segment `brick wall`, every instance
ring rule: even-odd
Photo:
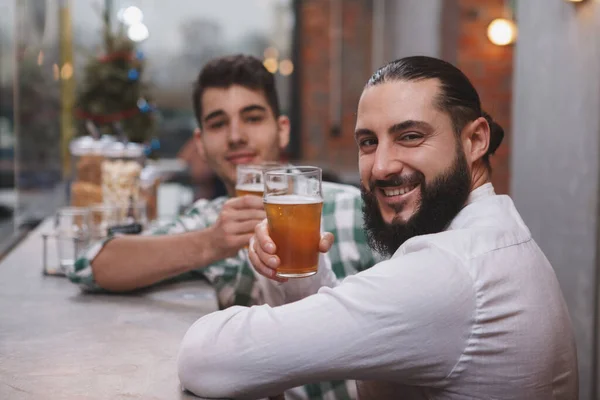
[[[332,55],[335,51],[336,30],[332,22],[333,0],[301,0],[300,5],[300,55],[301,153],[303,161],[318,164],[340,173],[346,179],[355,180],[357,173],[357,153],[353,138],[356,107],[364,84],[371,74],[372,0],[337,0],[341,6],[341,77],[341,94],[335,94],[335,81],[331,81]],[[494,184],[498,193],[508,193],[510,175],[509,171],[513,51],[512,46],[501,47],[491,44],[486,36],[487,26],[495,18],[503,15],[503,0],[444,0],[443,22],[440,28],[442,57],[452,62],[464,71],[479,91],[483,106],[505,130],[505,139],[492,160]],[[333,96],[339,96],[341,101],[337,109],[329,107]],[[339,113],[341,123],[339,127],[333,122]]]
[[[511,107],[512,99],[513,57],[513,46],[496,46],[487,39],[487,27],[493,19],[504,16],[504,0],[457,0],[458,6],[458,16],[456,56],[455,64],[466,74],[475,86],[480,95],[483,108],[505,129],[505,136],[503,142],[492,159],[493,174],[492,179],[497,193],[508,193],[510,180]]]
[[[301,136],[302,161],[320,165],[339,174],[342,179],[356,182],[357,170],[357,152],[353,137],[356,109],[363,86],[371,73],[371,0],[346,0],[340,1],[302,0],[300,10],[301,37],[300,48]],[[335,23],[335,15],[339,15],[339,31]],[[331,54],[341,54],[341,59],[334,60]],[[338,14],[334,14],[336,2],[339,6]],[[335,88],[339,82],[339,93]],[[333,99],[335,106],[330,105]]]

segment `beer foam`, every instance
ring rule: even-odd
[[[323,203],[323,198],[315,196],[297,195],[280,195],[278,196],[269,196],[265,198],[265,203],[270,204],[291,204],[295,205],[302,204],[314,204]]]
[[[238,190],[246,191],[259,192],[263,192],[264,188],[264,184],[262,183],[248,183],[244,184],[238,184],[235,189]]]

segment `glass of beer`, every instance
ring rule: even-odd
[[[322,181],[322,172],[320,168],[307,166],[290,166],[286,167],[269,169],[264,172],[264,201],[270,235],[277,248],[276,253],[281,262],[277,270],[277,276],[288,278],[307,277],[316,274],[318,265],[321,217],[323,202],[321,185]]]
[[[263,168],[260,164],[252,165],[245,164],[247,165],[238,165],[237,170],[236,197],[247,195],[263,196],[264,189],[263,178]]]
[[[263,196],[264,191],[263,176],[263,171],[273,168],[282,167],[283,164],[276,162],[265,162],[260,164],[244,164],[237,167],[236,197],[247,195]]]

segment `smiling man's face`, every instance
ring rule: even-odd
[[[440,92],[438,79],[426,79],[417,81],[391,81],[366,88],[361,97],[358,108],[355,136],[359,151],[359,166],[364,202],[365,221],[371,244],[377,249],[390,255],[406,240],[413,236],[441,232],[462,208],[469,194],[471,182],[470,169],[460,140],[454,132],[450,116],[436,107],[436,100]]]
[[[203,93],[201,101],[202,105],[202,128],[196,131],[196,144],[201,155],[215,172],[224,182],[230,194],[232,195],[236,180],[236,167],[241,164],[257,164],[268,161],[278,161],[282,150],[289,142],[289,121],[286,116],[275,117],[262,90],[253,90],[240,85],[233,85],[226,88],[206,88]]]

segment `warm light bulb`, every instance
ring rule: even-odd
[[[71,78],[73,74],[73,68],[71,64],[72,63],[66,62],[62,67],[60,71],[61,78],[64,80],[67,80]]]
[[[269,47],[265,49],[263,55],[265,59],[272,58],[277,59],[279,56],[279,52],[276,48],[272,47]]]
[[[288,76],[293,72],[294,68],[293,62],[288,59],[284,59],[286,60],[282,60],[279,64],[279,68],[280,74],[284,76]]]
[[[494,44],[499,46],[503,46],[511,44],[516,40],[517,32],[517,28],[513,21],[503,18],[499,18],[492,21],[488,27],[487,32],[488,37],[490,41]]]
[[[137,23],[135,24],[130,26],[127,31],[127,35],[132,41],[136,42],[140,42],[146,40],[149,36],[149,32],[147,27],[142,23]]]
[[[273,73],[277,72],[278,67],[278,63],[276,59],[274,58],[268,58],[263,61],[264,68],[265,67],[270,73],[275,74]]]
[[[120,21],[127,25],[134,25],[143,22],[143,12],[139,8],[134,6],[130,6],[123,10],[119,10],[117,17]]]

